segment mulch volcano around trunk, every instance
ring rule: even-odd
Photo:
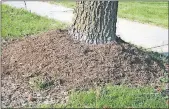
[[[67,90],[76,88],[79,89],[84,89],[93,87],[96,85],[103,85],[107,83],[116,84],[127,84],[133,86],[159,84],[159,78],[162,77],[164,72],[158,61],[155,60],[145,52],[130,44],[124,43],[117,44],[115,43],[95,45],[89,45],[72,40],[69,36],[67,30],[53,30],[46,33],[40,34],[37,36],[33,36],[25,38],[18,40],[12,41],[2,47],[2,106],[10,106],[17,107],[24,106],[31,103],[35,105],[39,103],[50,102],[58,103],[62,103],[66,102],[67,98]],[[32,87],[30,81],[34,78],[36,78],[35,81],[40,81],[36,79],[48,82],[50,81],[53,84],[48,87],[41,90],[36,90]],[[29,94],[33,94],[33,95],[37,100],[29,102],[27,98]]]

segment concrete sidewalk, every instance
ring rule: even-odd
[[[168,52],[168,45],[165,44],[168,44],[168,29],[160,28],[162,27],[153,26],[148,24],[144,24],[127,20],[119,18],[118,17],[117,26],[117,35],[118,35],[123,39],[128,42],[132,43],[138,46],[141,46],[146,48],[150,48],[158,46],[160,46],[162,47],[153,48],[152,50],[154,51],[163,52]],[[54,19],[62,21],[71,23],[72,22],[73,14],[73,9],[62,7],[64,6],[55,5],[44,2],[34,1],[26,1],[26,8],[24,2],[25,1],[8,1],[6,2],[2,2],[4,3],[14,7],[20,8],[24,8],[39,15],[48,17]],[[165,46],[161,46],[162,45],[166,45]]]

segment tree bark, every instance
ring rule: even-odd
[[[77,1],[77,6],[75,10],[75,17],[74,22],[72,26],[69,31],[69,33],[74,39],[78,40],[83,41],[90,44],[102,44],[107,43],[111,41],[116,40],[116,29],[117,15],[118,5],[118,1],[79,1],[78,3]]]

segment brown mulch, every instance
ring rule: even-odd
[[[2,94],[2,106],[4,107],[9,106],[14,107],[18,107],[25,106],[32,103],[32,107],[39,103],[50,102],[59,103],[63,103],[67,101],[67,91],[74,88],[81,89],[85,89],[93,87],[96,85],[103,85],[107,83],[116,84],[125,84],[134,86],[147,85],[153,85],[159,83],[159,78],[164,75],[163,68],[160,67],[159,63],[150,56],[145,52],[130,44],[124,43],[119,43],[121,44],[114,43],[95,45],[89,45],[72,40],[69,36],[67,30],[52,30],[52,31],[34,36],[12,41],[2,47],[2,75],[1,73],[2,84],[1,88]],[[35,77],[39,77],[48,81],[54,81],[53,85],[46,89],[42,90],[34,90],[29,83],[30,79]],[[33,94],[36,100],[30,102],[28,99],[29,94]]]

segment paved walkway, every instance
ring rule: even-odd
[[[124,19],[118,18],[117,25],[117,35],[120,35],[121,38],[128,42],[130,42],[136,45],[141,46],[146,48],[150,48],[158,46],[165,45],[165,46],[155,48],[151,49],[154,51],[163,52],[168,52],[168,45],[165,44],[168,44],[168,29],[161,28],[159,27],[146,24],[142,24],[137,22],[129,21]],[[42,16],[46,16],[53,19],[59,20],[65,22],[72,22],[73,14],[73,9],[63,7],[63,6],[48,4],[50,3],[35,1],[26,1],[26,8],[24,2],[25,1],[9,1],[3,3],[19,8],[24,8],[30,11]]]

